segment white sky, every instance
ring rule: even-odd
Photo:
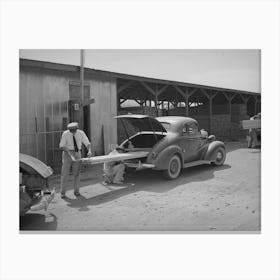
[[[161,50],[124,50],[104,50],[94,50],[85,50],[85,67],[96,69],[149,77],[213,86],[235,89],[257,92],[261,91],[260,83],[261,61],[261,57],[260,50]],[[20,57],[24,58],[76,65],[80,64],[80,50],[53,50],[19,50]]]

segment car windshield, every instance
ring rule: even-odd
[[[170,130],[171,124],[167,122],[161,122],[162,126],[168,131]]]

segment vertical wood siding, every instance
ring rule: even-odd
[[[93,142],[93,147],[97,156],[108,152],[108,147],[104,146],[104,145],[103,132],[105,130],[109,132],[108,138],[110,143],[108,144],[117,144],[117,124],[114,118],[117,114],[117,95],[116,80],[111,77],[99,75],[94,75],[94,79],[90,80],[91,90],[91,97],[95,98],[95,103],[91,105],[91,138]]]
[[[34,69],[21,69],[20,74],[20,152],[28,154],[38,158],[53,167],[58,173],[61,165],[61,153],[58,148],[61,133],[65,128],[65,118],[68,118],[69,84],[73,81],[79,82],[79,73],[72,73],[53,71],[34,71]],[[109,132],[108,138],[111,145],[117,143],[117,129],[116,122],[113,118],[117,113],[117,107],[116,80],[112,77],[93,73],[86,76],[85,83],[90,86],[90,92],[91,98],[95,98],[95,103],[90,105],[90,117],[91,135],[88,136],[97,155],[101,155],[107,150],[104,146],[103,131],[104,127],[107,127]]]

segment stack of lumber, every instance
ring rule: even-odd
[[[106,162],[118,161],[122,161],[130,159],[142,158],[147,157],[147,155],[150,153],[146,151],[138,151],[136,152],[131,152],[115,154],[111,154],[102,156],[98,156],[87,158],[83,158],[79,161],[83,164],[87,164],[89,165],[94,164],[98,164]]]

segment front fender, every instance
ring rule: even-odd
[[[213,141],[215,142],[211,142],[208,147],[207,151],[205,155],[204,160],[212,161],[215,160],[215,152],[217,149],[217,148],[221,147],[225,149],[225,144],[223,142],[219,141]]]
[[[155,169],[160,170],[164,170],[168,169],[169,160],[174,154],[178,154],[180,157],[182,164],[183,162],[183,155],[180,147],[175,145],[171,145],[173,146],[169,146],[163,150],[157,155],[155,159],[152,158],[152,156],[149,158],[148,159],[149,162],[155,165]]]

